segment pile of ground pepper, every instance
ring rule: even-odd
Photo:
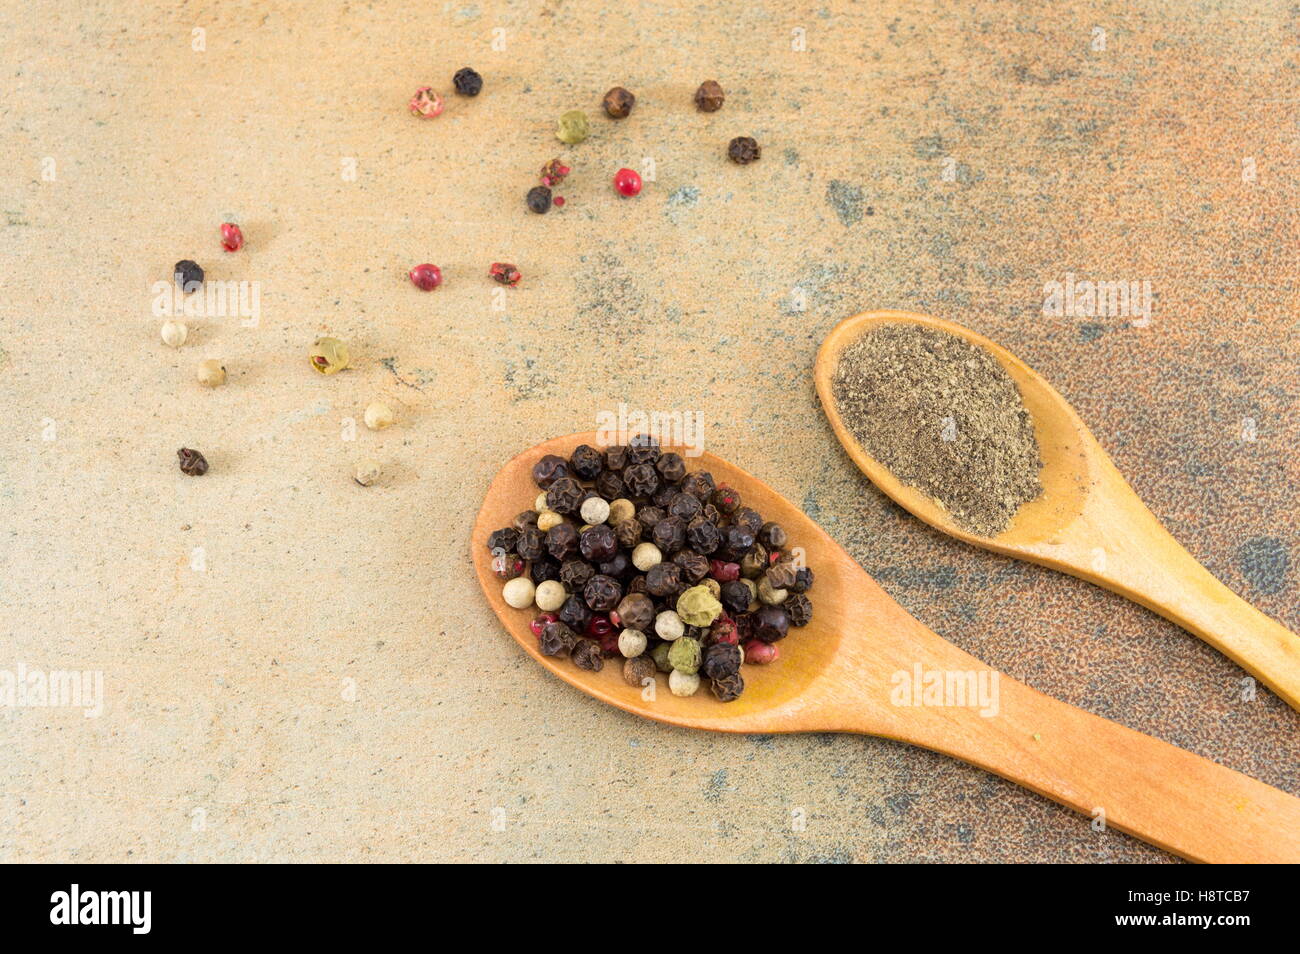
[[[681,455],[663,451],[653,439],[639,434],[625,445],[600,449],[583,444],[568,458],[548,454],[537,462],[531,475],[542,491],[533,506],[487,538],[494,573],[504,581],[503,599],[514,608],[540,610],[530,624],[544,656],[568,656],[577,667],[598,672],[607,658],[620,658],[625,681],[644,690],[655,683],[657,673],[665,673],[673,695],[692,696],[705,679],[719,701],[733,701],[745,690],[741,664],[765,665],[778,659],[778,642],[811,620],[813,571],[803,566],[784,529],[743,504],[740,494],[703,471],[689,472]]]
[[[903,323],[875,326],[841,353],[831,389],[840,417],[863,448],[905,484],[920,489],[938,501],[964,530],[981,535],[994,536],[1007,527],[1021,505],[1039,496],[1042,462],[1030,415],[1013,380],[994,357],[960,337],[922,325]]]

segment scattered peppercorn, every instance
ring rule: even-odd
[[[579,143],[586,139],[589,133],[589,122],[585,112],[578,110],[572,110],[565,113],[560,117],[557,127],[556,136],[563,142],[570,145]]]
[[[218,359],[207,359],[200,362],[196,370],[196,377],[199,383],[206,387],[215,388],[225,383],[227,377],[225,368]]]
[[[409,273],[409,278],[414,285],[424,291],[429,291],[441,285],[443,281],[443,277],[440,268],[435,265],[426,263],[414,266]]]
[[[309,354],[312,367],[321,374],[330,375],[347,368],[350,363],[350,353],[343,341],[333,337],[322,337],[317,340]]]
[[[187,326],[181,321],[170,320],[163,323],[160,329],[160,335],[163,342],[170,347],[179,348],[184,344],[188,336]]]
[[[615,119],[625,118],[632,110],[636,101],[635,95],[628,90],[620,86],[616,86],[607,91],[603,98],[603,107],[608,116]]]
[[[442,96],[437,93],[429,86],[419,87],[409,103],[409,108],[412,114],[426,118],[435,118],[443,112],[445,103]]]
[[[540,179],[543,186],[552,187],[561,184],[571,171],[571,167],[567,166],[558,158],[552,158],[541,168]]]
[[[364,411],[364,422],[367,428],[374,430],[383,430],[394,424],[394,414],[390,407],[382,402],[375,401],[370,403]]]
[[[698,110],[705,112],[715,112],[720,109],[725,100],[725,95],[721,86],[714,80],[706,80],[700,84],[694,95],[694,101]]]
[[[552,192],[550,188],[545,186],[535,186],[528,191],[526,198],[527,207],[534,213],[543,214],[549,211],[552,203]]]
[[[521,279],[521,273],[517,267],[509,263],[493,262],[490,267],[489,274],[499,284],[511,286],[518,284]]]
[[[379,462],[367,458],[358,462],[354,469],[354,481],[361,486],[370,486],[376,483],[382,475],[382,466]]]
[[[454,74],[453,83],[456,92],[460,95],[470,97],[476,96],[482,91],[483,81],[481,75],[472,68],[463,67]]]
[[[242,231],[238,225],[231,223],[223,223],[220,227],[222,248],[228,252],[234,252],[243,247],[245,240]]]
[[[195,262],[191,260],[181,260],[174,265],[173,273],[175,282],[187,293],[192,292],[202,285],[205,275],[204,270]]]
[[[207,473],[209,466],[203,454],[196,450],[188,448],[180,448],[177,452],[179,460],[179,467],[182,473],[191,476],[201,476]]]
[[[732,139],[728,146],[727,154],[732,161],[738,164],[749,164],[761,157],[761,149],[754,138],[746,136],[740,136]]]
[[[614,188],[622,195],[626,197],[633,197],[639,194],[642,188],[642,180],[640,175],[632,169],[620,168],[616,173],[613,180]]]

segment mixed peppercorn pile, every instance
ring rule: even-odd
[[[623,677],[630,685],[644,687],[660,672],[668,674],[669,689],[678,696],[693,696],[705,678],[718,700],[733,701],[744,691],[741,665],[773,663],[790,628],[808,625],[813,611],[807,594],[814,577],[789,548],[786,531],[743,504],[739,493],[703,471],[689,472],[681,455],[663,451],[654,440],[641,434],[626,445],[600,450],[584,443],[567,459],[550,454],[537,461],[531,474],[542,491],[533,506],[487,538],[495,575],[504,580],[503,597],[514,608],[540,610],[530,625],[545,656],[567,655],[581,669],[600,671],[606,659],[622,658]]]

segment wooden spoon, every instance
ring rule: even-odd
[[[652,694],[622,681],[620,660],[610,659],[598,674],[580,670],[569,659],[542,656],[528,624],[537,611],[513,609],[502,600],[502,582],[491,572],[487,536],[530,507],[538,491],[530,476],[533,464],[546,453],[568,456],[579,443],[597,444],[593,433],[548,440],[511,460],[494,479],[473,529],[470,555],[488,602],[513,637],[534,660],[573,686],[633,714],[684,727],[743,733],[846,731],[877,735],[944,752],[1002,776],[1120,830],[1187,858],[1208,862],[1300,862],[1300,799],[1171,745],[1050,698],[995,671],[930,631],[891,599],[822,529],[788,500],[740,468],[707,453],[688,464],[739,490],[744,502],[785,527],[815,573],[813,620],[781,642],[781,659],[767,667],[744,665],[745,691],[736,702],[719,703],[705,687],[693,697],[674,697],[660,676]],[[982,674],[996,691],[996,713],[985,716],[973,705],[915,705],[900,685],[920,668],[923,673]]]
[[[858,467],[889,497],[927,523],[968,543],[1058,569],[1110,589],[1156,612],[1217,648],[1295,708],[1300,708],[1300,637],[1247,603],[1217,579],[1185,550],[1148,510],[1065,399],[1027,365],[994,342],[953,322],[908,312],[882,311],[861,314],[841,322],[823,342],[813,369],[817,391],[835,434]],[[963,530],[939,503],[918,489],[905,485],[860,445],[839,414],[831,388],[841,352],[874,325],[912,322],[958,335],[991,353],[1015,381],[1033,420],[1044,464],[1041,497],[1022,506],[1008,528],[993,538]]]

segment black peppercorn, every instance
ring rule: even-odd
[[[667,512],[688,522],[695,518],[701,513],[703,506],[697,497],[691,494],[680,492],[676,492],[669,503]]]
[[[537,523],[538,515],[537,511],[531,509],[523,511],[515,517],[513,524],[514,530],[521,531],[529,527],[536,527]]]
[[[647,583],[645,575],[636,575],[628,582],[627,589],[627,594],[639,593],[643,594],[647,592]]]
[[[173,275],[176,282],[186,292],[191,291],[203,282],[205,277],[204,270],[195,262],[191,260],[181,260],[174,265]]]
[[[589,671],[598,672],[603,668],[604,662],[600,649],[600,643],[593,639],[578,639],[577,645],[570,651],[570,658],[578,668]]]
[[[620,471],[627,465],[627,447],[619,445],[610,447],[605,450],[605,467],[610,470]]]
[[[550,656],[562,655],[571,651],[578,641],[578,637],[571,627],[562,622],[553,621],[545,624],[542,631],[539,648],[543,655]]]
[[[674,484],[684,479],[686,471],[686,465],[681,456],[675,453],[670,452],[662,455],[656,463],[656,468],[665,482]]]
[[[732,161],[738,164],[748,164],[760,158],[761,150],[755,139],[745,136],[732,138],[728,146],[727,154]]]
[[[519,533],[519,537],[516,546],[516,553],[525,560],[533,561],[540,560],[546,555],[546,535],[536,527],[529,527]]]
[[[558,513],[563,514],[575,514],[581,505],[586,490],[572,477],[564,476],[554,481],[546,492],[546,501],[548,507]]]
[[[630,464],[655,464],[661,456],[661,450],[657,441],[652,435],[640,434],[631,438],[628,445],[628,460]]]
[[[655,596],[664,597],[676,594],[682,589],[681,568],[673,562],[664,561],[652,566],[646,573],[646,591]]]
[[[593,562],[600,563],[610,560],[618,550],[618,546],[614,531],[608,524],[601,524],[589,528],[582,532],[579,544],[582,555],[587,559]]]
[[[721,86],[714,80],[705,80],[698,88],[694,95],[694,103],[700,111],[709,113],[717,111],[724,103],[725,95]]]
[[[739,646],[723,642],[719,642],[710,646],[705,650],[701,667],[701,672],[710,679],[718,680],[734,675],[739,671],[743,654]]]
[[[721,544],[721,534],[715,524],[703,516],[699,516],[690,522],[687,528],[686,539],[689,546],[700,554],[706,555],[714,553]]]
[[[768,522],[762,525],[757,536],[759,541],[770,550],[778,550],[784,547],[788,541],[788,536],[786,532],[778,523]]]
[[[579,533],[571,523],[559,523],[552,527],[546,533],[546,548],[551,557],[558,561],[564,561],[574,554],[579,544]]]
[[[801,593],[792,594],[781,604],[788,614],[791,625],[798,627],[806,626],[812,617],[812,604],[808,597]]]
[[[739,493],[732,488],[723,485],[715,489],[711,496],[711,502],[724,514],[729,515],[740,507],[741,499]]]
[[[528,207],[533,213],[544,214],[550,210],[552,202],[552,194],[551,189],[545,186],[536,186],[527,191],[526,202]]]
[[[679,492],[677,488],[673,485],[668,484],[661,482],[660,486],[650,498],[651,503],[655,506],[666,509],[671,501]]]
[[[473,97],[478,95],[482,89],[483,81],[481,75],[472,68],[464,67],[455,73],[453,79],[453,85],[457,93],[464,96]]]
[[[589,608],[597,612],[606,612],[615,608],[623,597],[622,587],[617,580],[603,574],[599,574],[592,577],[585,585],[583,589],[583,597]]]
[[[754,535],[743,527],[733,525],[726,528],[722,532],[723,552],[729,561],[738,562],[753,548],[755,542]]]
[[[741,575],[747,578],[755,579],[763,574],[768,567],[769,563],[767,552],[761,544],[755,543],[751,549],[741,558],[740,563]]]
[[[616,552],[612,558],[598,565],[599,572],[605,575],[617,578],[625,578],[635,573],[635,567],[626,553]]]
[[[529,565],[529,575],[535,585],[550,580],[557,580],[559,576],[560,565],[548,560],[532,561]]]
[[[618,617],[618,625],[645,633],[650,633],[655,617],[655,609],[654,604],[650,597],[640,593],[634,593],[624,597],[615,610]]]
[[[769,643],[778,641],[787,635],[790,622],[788,614],[781,606],[763,605],[753,614],[753,633],[756,638]]]
[[[208,470],[208,464],[204,456],[199,451],[188,448],[181,448],[177,451],[179,467],[182,473],[191,476],[203,476]],[[497,531],[489,537],[489,548],[492,547],[492,538],[503,531]],[[506,547],[507,552],[512,548]]]
[[[651,539],[665,555],[670,555],[685,547],[686,535],[686,523],[678,516],[668,516],[656,523],[651,532]]]
[[[576,591],[582,588],[596,573],[595,569],[588,563],[580,559],[570,559],[565,561],[560,568],[559,580],[572,590]]]
[[[727,610],[734,614],[746,611],[753,599],[753,593],[747,584],[739,580],[734,580],[722,584],[720,601]]]
[[[732,702],[744,692],[744,680],[741,673],[737,672],[723,678],[710,680],[710,687],[716,698],[722,702]]]
[[[576,594],[571,594],[564,602],[557,614],[559,621],[578,632],[585,632],[588,623],[592,615],[582,598]]]
[[[754,509],[742,507],[733,512],[731,519],[733,524],[743,527],[750,533],[757,537],[763,525],[763,519]]]
[[[684,578],[692,584],[698,583],[708,575],[711,567],[707,557],[698,552],[684,549],[680,551],[671,558],[681,568]]]
[[[513,528],[503,528],[492,532],[489,536],[487,542],[488,549],[494,553],[514,553],[519,539],[519,531]]]
[[[655,525],[666,516],[665,512],[660,508],[653,506],[646,506],[639,509],[635,516],[646,530],[652,530]]]
[[[797,568],[795,580],[787,589],[794,593],[801,593],[805,592],[812,587],[814,578],[813,571],[807,567]]]
[[[572,472],[579,478],[583,480],[594,480],[604,467],[604,456],[600,451],[586,444],[582,444],[575,449],[570,459],[569,465]]]
[[[594,486],[598,493],[604,498],[611,501],[623,497],[626,491],[624,483],[620,475],[617,471],[607,469],[599,473],[595,479]]]
[[[623,481],[629,493],[636,497],[649,498],[659,489],[659,475],[651,463],[638,463],[626,468],[623,473]]]
[[[633,517],[620,522],[615,528],[615,536],[620,545],[630,550],[636,546],[642,540],[643,528],[639,520]]]
[[[683,492],[690,493],[699,498],[702,503],[708,503],[715,488],[712,476],[707,472],[700,471],[689,474],[683,478],[679,489]]]
[[[770,586],[774,589],[788,589],[795,583],[797,576],[797,568],[791,563],[777,563],[768,568],[765,575]]]
[[[563,458],[556,455],[545,455],[534,464],[532,471],[533,480],[543,490],[549,489],[552,484],[560,478],[570,476],[567,463]]]
[[[603,107],[608,116],[615,119],[625,118],[632,110],[636,101],[635,95],[619,85],[607,91],[603,98]]]

